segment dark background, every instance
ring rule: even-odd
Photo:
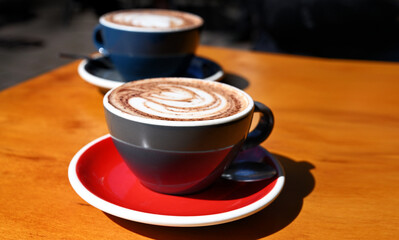
[[[388,61],[399,61],[399,0],[228,0],[110,0],[106,1],[84,0],[64,0],[60,1],[40,0],[0,0],[0,90],[66,63],[71,60],[59,59],[58,52],[89,54],[96,51],[91,41],[91,33],[100,15],[112,10],[134,8],[169,8],[195,13],[203,17],[205,21],[204,33],[201,40],[202,44],[269,52],[331,58]]]

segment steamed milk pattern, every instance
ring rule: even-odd
[[[213,83],[200,80],[196,81],[187,81],[183,79],[168,80],[164,79],[154,79],[150,81],[137,81],[128,83],[114,90],[109,97],[109,101],[111,105],[124,112],[133,115],[153,119],[177,121],[209,120],[222,118],[234,115],[245,109],[249,103],[247,97],[229,86],[220,87],[215,87]]]
[[[139,27],[152,28],[172,28],[181,26],[184,22],[182,19],[176,17],[170,16],[164,16],[151,14],[141,13],[120,13],[115,15],[114,14],[113,21],[115,22],[126,25],[131,25]]]
[[[202,24],[202,19],[199,18],[191,14],[176,11],[168,10],[131,10],[129,11],[120,11],[110,13],[106,15],[104,19],[109,22],[126,26],[142,28],[151,29],[176,29],[193,27]]]

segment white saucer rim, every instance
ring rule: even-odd
[[[121,82],[105,79],[94,75],[89,73],[90,72],[86,71],[85,67],[88,61],[85,59],[80,62],[78,66],[78,72],[81,78],[87,82],[95,86],[106,89],[110,90],[121,85],[126,82]],[[222,79],[224,75],[224,73],[223,69],[219,66],[220,68],[221,69],[212,75],[206,78],[202,78],[202,80],[209,81],[218,81]],[[206,59],[206,58],[198,56],[195,57]]]
[[[87,82],[93,85],[101,88],[110,89],[120,86],[124,82],[119,82],[106,79],[95,76],[86,71],[85,67],[88,61],[86,60],[82,60],[78,66],[78,72],[81,78]]]
[[[181,227],[194,227],[215,225],[234,221],[251,215],[263,209],[276,199],[283,187],[285,182],[285,174],[281,163],[273,157],[271,158],[276,167],[278,177],[275,185],[270,192],[260,199],[246,206],[234,210],[216,214],[192,216],[179,216],[155,214],[142,212],[122,207],[109,202],[91,193],[82,183],[79,179],[76,170],[77,163],[83,153],[96,144],[111,136],[107,134],[88,143],[75,154],[70,163],[68,170],[68,177],[72,187],[81,198],[91,205],[106,213],[125,219],[148,224],[164,226]]]

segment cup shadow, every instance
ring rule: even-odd
[[[261,211],[255,214],[237,221],[213,226],[185,228],[179,227],[167,227],[150,225],[131,221],[116,217],[109,214],[105,213],[107,217],[117,224],[126,229],[146,237],[157,239],[222,239],[227,237],[230,239],[258,239],[274,234],[287,226],[296,219],[302,209],[304,198],[310,194],[313,190],[315,185],[315,179],[310,171],[315,168],[310,162],[304,161],[296,161],[285,156],[277,154],[272,154],[282,165],[285,171],[285,184],[279,196],[271,204]]]
[[[225,83],[233,86],[238,88],[242,90],[246,89],[249,85],[249,81],[243,77],[232,73],[229,73],[227,72],[221,81],[223,83]]]

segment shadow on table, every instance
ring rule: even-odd
[[[225,75],[221,81],[222,82],[231,85],[240,89],[243,90],[249,86],[249,84],[248,80],[241,76],[235,74],[229,73],[225,73]]]
[[[113,221],[124,228],[136,233],[150,238],[159,239],[220,239],[226,238],[231,239],[257,239],[265,237],[277,232],[289,225],[299,214],[302,208],[304,198],[311,193],[315,185],[315,180],[310,170],[315,167],[310,163],[305,161],[295,161],[284,156],[273,154],[273,156],[279,160],[283,166],[286,174],[286,181],[283,190],[275,201],[261,211],[253,215],[234,222],[213,226],[186,228],[157,226],[144,224],[126,220],[107,214],[106,215]]]

